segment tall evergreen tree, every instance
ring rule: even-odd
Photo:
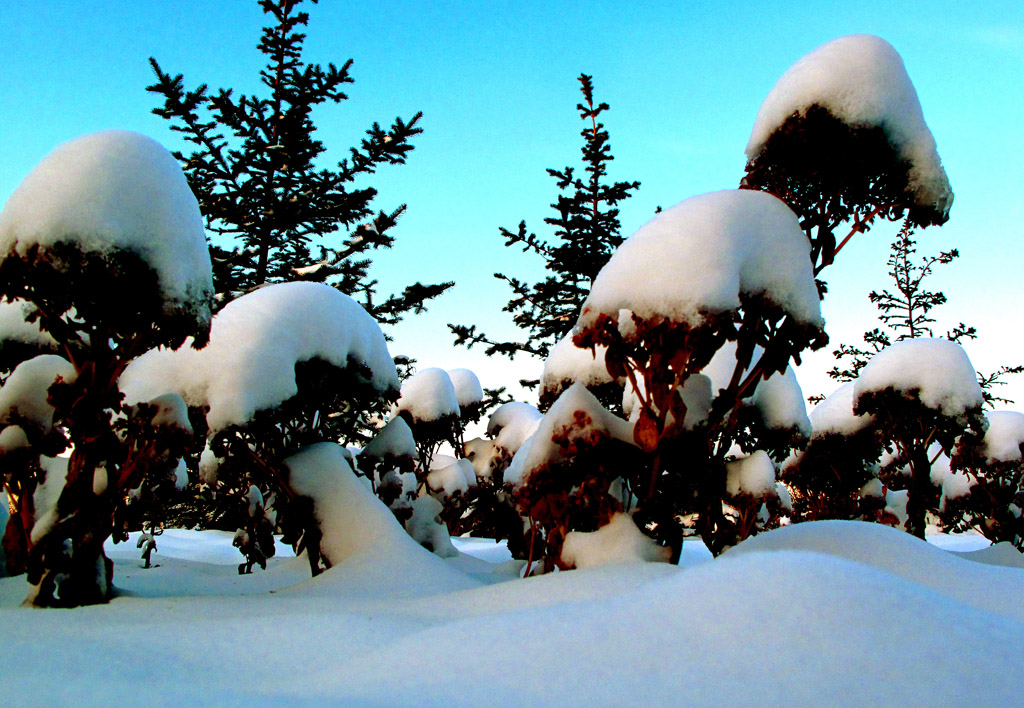
[[[216,291],[222,303],[266,283],[306,280],[329,283],[359,300],[380,323],[396,323],[405,312],[422,310],[425,301],[445,291],[453,283],[409,285],[403,292],[375,301],[377,281],[369,279],[370,251],[392,246],[390,231],[406,207],[374,213],[371,203],[377,193],[374,188],[353,185],[381,165],[403,164],[413,147],[409,140],[419,133],[420,112],[407,121],[397,117],[388,130],[374,123],[363,139],[335,169],[323,168],[317,161],[327,148],[316,138],[311,113],[316,105],[348,99],[342,88],[353,81],[349,73],[352,59],[340,67],[306,63],[302,57],[308,13],[295,11],[302,0],[259,0],[259,7],[273,20],[264,28],[258,48],[268,59],[260,79],[270,92],[268,98],[235,94],[230,88],[210,93],[205,83],[192,90],[185,89],[182,75],[166,74],[155,59],[149,59],[158,80],[146,89],[162,97],[163,105],[153,110],[196,147],[191,154],[175,153],[200,204],[208,232],[225,238],[212,245]],[[344,228],[348,238],[336,234]]]
[[[520,352],[545,359],[551,348],[571,331],[594,278],[622,242],[618,205],[640,187],[640,182],[607,182],[607,165],[612,159],[608,132],[597,118],[610,107],[606,103],[594,104],[592,76],[582,74],[578,77],[584,101],[576,106],[586,125],[581,132],[584,142],[581,152],[585,175],[579,175],[574,167],[568,166],[561,170],[547,169],[548,174],[555,179],[560,193],[552,207],[557,215],[543,220],[555,229],[551,241],[528,231],[525,221],[521,221],[516,230],[499,229],[508,246],[519,245],[542,258],[549,274],[544,280],[531,285],[502,273],[495,273],[495,277],[508,283],[514,296],[503,309],[512,314],[514,323],[528,334],[525,341],[502,342],[490,338],[475,326],[448,324],[458,343],[471,347],[476,344],[487,345],[487,355],[498,353],[511,357]]]

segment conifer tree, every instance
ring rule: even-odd
[[[585,175],[579,175],[574,167],[568,166],[561,170],[547,169],[548,174],[555,179],[560,193],[552,206],[555,216],[543,220],[554,229],[553,239],[548,240],[529,231],[525,221],[521,221],[516,230],[499,229],[508,246],[516,245],[541,257],[549,274],[544,280],[531,285],[502,273],[495,273],[495,277],[508,283],[514,295],[503,310],[512,314],[514,323],[527,333],[525,341],[500,342],[489,337],[474,326],[448,324],[458,343],[471,347],[476,344],[486,345],[488,356],[497,353],[511,357],[520,352],[545,359],[553,346],[571,331],[594,278],[621,242],[618,204],[628,198],[640,187],[640,182],[607,182],[607,165],[612,159],[608,132],[598,119],[609,107],[607,103],[594,104],[592,76],[582,74],[578,77],[584,101],[576,106],[586,125],[581,132],[584,142],[581,152]]]
[[[316,138],[311,113],[315,106],[347,100],[344,85],[352,83],[350,59],[340,67],[306,63],[302,57],[308,13],[295,11],[302,0],[258,0],[271,21],[264,29],[258,48],[268,59],[260,80],[270,92],[268,97],[237,95],[230,88],[209,92],[206,83],[188,91],[181,75],[171,76],[153,58],[149,59],[157,79],[147,90],[163,98],[163,105],[153,110],[195,147],[191,154],[175,153],[200,204],[208,232],[227,239],[212,244],[216,291],[222,303],[263,284],[301,280],[326,282],[359,300],[380,323],[393,324],[409,311],[421,311],[425,302],[448,289],[453,283],[409,285],[404,291],[375,302],[377,281],[369,279],[370,251],[391,247],[394,239],[389,233],[406,206],[374,214],[371,203],[377,193],[372,187],[355,187],[356,180],[375,172],[378,166],[403,164],[413,147],[409,140],[419,133],[420,112],[407,121],[398,117],[387,130],[375,122],[357,147],[333,169],[323,167],[318,160],[327,148]],[[337,235],[344,228],[348,238]]]

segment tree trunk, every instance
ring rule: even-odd
[[[911,460],[911,486],[907,504],[908,521],[906,526],[908,531],[919,538],[925,539],[926,521],[926,515],[928,503],[932,490],[930,475],[931,467],[926,448],[915,445]]]

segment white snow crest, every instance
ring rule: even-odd
[[[989,463],[1004,462],[1002,463],[1020,462],[1022,458],[1021,451],[1021,445],[1024,441],[1024,413],[1013,411],[997,411],[986,413],[988,427],[984,439],[984,453]]]
[[[455,391],[457,403],[460,408],[468,407],[479,404],[483,401],[484,393],[480,381],[473,371],[463,368],[458,368],[447,372]]]
[[[564,456],[563,448],[552,439],[557,431],[566,427],[569,439],[590,437],[595,431],[601,431],[609,437],[634,445],[632,425],[607,411],[594,396],[578,381],[563,393],[540,422],[535,431],[522,447],[517,451],[504,475],[504,481],[517,488],[526,484],[535,469],[548,462],[559,460]]]
[[[874,421],[874,415],[857,415],[853,413],[854,382],[847,382],[842,385],[817,405],[808,416],[813,427],[812,440],[831,434],[846,436],[852,435],[864,429]]]
[[[48,391],[58,378],[67,383],[73,383],[77,376],[74,367],[60,356],[47,354],[38,356],[23,362],[16,367],[0,389],[0,423],[8,423],[13,415],[17,414],[27,419],[40,428],[44,433],[52,429],[54,409],[48,400]]]
[[[953,417],[963,415],[968,409],[981,407],[984,401],[976,372],[965,351],[956,343],[940,338],[920,338],[898,341],[876,354],[861,371],[854,384],[853,401],[855,407],[865,393],[882,391],[888,388],[910,395],[916,392],[924,405]]]
[[[620,246],[596,278],[576,326],[576,333],[590,328],[601,313],[617,321],[621,310],[628,310],[641,319],[671,319],[694,327],[702,325],[706,315],[738,310],[741,306],[740,296],[760,296],[786,310],[799,323],[821,328],[823,323],[809,255],[809,245],[794,213],[780,200],[770,194],[748,190],[725,190],[692,197],[656,216]]]
[[[899,54],[888,42],[877,36],[861,34],[841,37],[822,46],[797,61],[780,79],[764,101],[757,115],[746,150],[747,157],[752,160],[759,155],[770,135],[793,114],[802,114],[813,105],[820,105],[842,121],[854,127],[882,127],[901,157],[910,164],[909,182],[917,204],[935,207],[941,213],[948,213],[953,197],[949,182],[938,155],[934,138],[925,122],[918,96]]]
[[[156,271],[163,294],[173,303],[205,303],[213,291],[211,265],[201,213],[177,160],[156,141],[135,132],[114,130],[87,135],[58,146],[38,164],[13,193],[0,214],[0,254],[14,249],[23,256],[35,244],[45,249],[63,242],[74,242],[82,251],[105,254],[116,248],[137,254]]]
[[[571,335],[563,339],[552,348],[544,364],[541,382],[543,390],[557,390],[563,382],[579,382],[588,386],[614,382],[607,370],[605,363],[606,346],[598,346],[592,351],[588,348],[581,348],[574,346]]]
[[[9,340],[49,347],[56,347],[56,342],[50,334],[41,330],[38,321],[32,323],[26,322],[26,315],[36,308],[23,299],[14,299],[10,301],[0,300],[0,340]]]
[[[455,387],[448,373],[439,368],[432,367],[420,370],[402,384],[400,397],[392,408],[393,415],[406,410],[411,415],[414,421],[433,422],[449,416],[460,416],[461,412]]]
[[[730,496],[735,497],[741,494],[748,494],[757,499],[762,499],[776,494],[775,465],[765,451],[757,450],[749,456],[727,463],[726,468],[727,479],[726,484],[726,491]]]
[[[178,393],[191,406],[210,405],[207,418],[212,434],[228,426],[249,422],[257,411],[275,407],[298,393],[295,364],[317,358],[344,368],[350,358],[370,368],[372,385],[381,392],[399,388],[398,376],[383,335],[375,320],[352,298],[327,285],[308,281],[268,285],[231,302],[213,318],[209,344],[201,350],[193,350],[189,339],[177,350],[156,349],[133,361],[118,382],[129,403],[148,400],[165,393]]]
[[[629,514],[619,512],[608,523],[592,533],[575,531],[566,534],[561,553],[561,562],[576,568],[585,568],[616,563],[649,562],[668,562],[670,555],[670,549],[657,545],[655,541],[642,533]]]
[[[403,418],[397,417],[390,420],[361,451],[360,455],[379,460],[388,457],[417,457],[416,443],[411,430],[409,426]]]

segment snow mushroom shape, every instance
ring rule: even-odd
[[[118,252],[130,253],[154,270],[165,313],[185,313],[205,324],[210,318],[209,302],[213,291],[210,257],[198,204],[173,156],[156,141],[130,131],[106,131],[78,138],[56,148],[38,164],[13,193],[0,214],[0,258],[48,263],[55,271],[79,283],[87,273],[76,272],[81,264],[69,257],[69,246],[81,253],[111,258]],[[104,307],[137,308],[132,298],[119,291],[104,299]],[[92,283],[81,282],[82,287],[111,288],[99,273]]]
[[[811,268],[808,243],[795,215],[782,201],[767,193],[744,190],[725,190],[692,197],[656,216],[622,244],[596,278],[575,329],[577,334],[593,326],[602,313],[620,323],[620,312],[627,310],[640,319],[662,319],[680,322],[694,328],[703,325],[707,317],[740,309],[743,296],[758,296],[784,309],[799,323],[819,330],[824,325]]]
[[[916,205],[934,212],[933,221],[940,224],[947,219],[953,196],[947,177],[937,153],[934,137],[926,125],[917,93],[908,75],[901,57],[891,44],[877,36],[861,34],[841,37],[820,47],[796,62],[780,79],[764,101],[758,113],[746,150],[747,158],[754,163],[764,150],[769,138],[793,116],[806,117],[811,106],[820,106],[844,123],[854,128],[877,127],[884,131],[892,147],[906,166],[906,189]]]
[[[180,394],[190,406],[210,405],[207,420],[212,434],[231,425],[244,425],[259,411],[273,408],[297,394],[295,364],[317,358],[344,369],[352,361],[366,368],[370,383],[380,392],[397,391],[399,385],[397,373],[382,332],[374,319],[353,299],[329,286],[320,283],[296,282],[266,286],[231,302],[213,318],[209,345],[199,352],[183,346],[177,350],[155,350],[138,359],[125,371],[120,383],[129,403],[148,400],[168,391]]]

